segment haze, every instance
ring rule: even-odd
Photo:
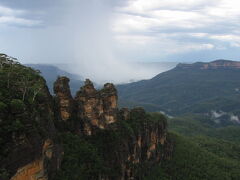
[[[31,0],[0,0],[0,52],[16,57],[23,63],[67,64],[71,71],[98,82],[109,81],[117,83],[133,80],[145,79],[150,78],[158,73],[158,69],[147,68],[146,64],[135,62],[179,62],[208,61],[216,59],[230,59],[239,60],[240,36],[239,26],[240,14],[240,2],[237,0],[214,0],[210,1],[204,0],[149,0],[147,1],[141,0],[50,0],[33,1]],[[164,67],[159,67],[159,72],[169,69]]]

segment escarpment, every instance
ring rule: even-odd
[[[129,125],[130,131],[122,127],[123,124],[118,124],[118,131],[125,131],[117,133],[124,133],[122,137],[118,142],[118,144],[116,147],[115,152],[109,152],[108,156],[111,156],[110,162],[112,163],[111,166],[119,170],[119,175],[115,177],[108,176],[108,177],[104,179],[116,179],[123,180],[138,179],[142,179],[148,172],[153,166],[165,160],[170,158],[171,154],[172,146],[167,140],[166,121],[160,117],[159,117],[159,121],[154,122],[148,114],[141,108],[135,108],[128,112],[127,119],[122,119],[125,123]],[[157,113],[156,116],[159,116]]]
[[[137,108],[130,110],[124,108],[119,110],[117,104],[117,91],[113,84],[108,83],[104,85],[103,89],[99,90],[95,90],[93,83],[87,79],[84,86],[80,88],[75,97],[73,103],[75,106],[72,111],[67,111],[72,113],[67,117],[78,117],[74,120],[69,119],[68,121],[75,121],[75,128],[77,127],[79,135],[82,139],[87,139],[95,145],[99,144],[98,150],[101,158],[104,159],[106,168],[116,170],[114,176],[104,172],[101,172],[93,178],[105,180],[117,179],[121,180],[130,179],[141,179],[149,168],[165,159],[170,157],[172,147],[170,143],[166,140],[167,136],[166,118],[159,114],[150,115],[141,108]],[[58,113],[63,114],[66,110],[61,105],[61,98],[69,97],[71,99],[63,101],[70,102],[72,101],[72,97],[67,95],[59,96],[60,92],[69,92],[69,90],[54,89],[58,100]],[[61,77],[56,81],[57,87],[69,88],[69,86],[63,83],[67,81],[61,81],[62,77]],[[154,121],[152,116],[158,119]],[[65,121],[60,117],[59,121]]]
[[[38,179],[47,180],[52,179],[60,167],[62,156],[62,149],[57,137],[57,131],[54,125],[54,115],[52,99],[44,80],[37,72],[30,68],[25,67],[21,65],[14,59],[2,54],[0,57],[1,64],[0,73],[0,179],[3,180],[40,180]]]
[[[55,97],[50,94],[45,81],[39,74],[39,72],[21,65],[12,58],[0,54],[1,65],[0,70],[0,159],[0,180],[56,180],[69,179],[73,180],[82,179],[120,180],[141,179],[147,174],[148,169],[170,157],[172,149],[172,145],[167,138],[166,118],[160,114],[150,114],[139,108],[129,110],[125,108],[119,110],[117,91],[113,84],[107,82],[101,90],[95,89],[93,83],[87,79],[84,86],[80,88],[75,97],[72,97],[69,86],[69,79],[66,77],[59,77],[54,84],[54,89]]]

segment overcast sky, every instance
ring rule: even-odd
[[[5,53],[18,58],[22,63],[64,63],[75,64],[74,71],[80,71],[91,77],[97,76],[101,79],[106,79],[114,74],[114,78],[121,75],[123,71],[134,71],[128,62],[142,61],[146,62],[167,61],[182,61],[180,62],[207,61],[224,58],[225,59],[239,60],[240,38],[240,0],[0,0],[0,52]],[[151,76],[143,69],[139,69],[138,73],[127,74],[124,76],[131,76],[135,79],[139,74],[146,76]]]

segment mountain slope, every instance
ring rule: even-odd
[[[53,84],[55,80],[56,80],[58,76],[65,76],[70,78],[71,79],[70,83],[71,87],[71,91],[74,95],[79,89],[78,88],[84,84],[83,79],[81,76],[74,74],[69,73],[53,65],[41,64],[26,64],[26,66],[33,68],[40,71],[42,76],[46,79],[47,83],[48,86],[51,93],[53,93]]]
[[[219,117],[226,115],[230,119],[237,121],[239,121],[239,117],[230,117],[234,115],[240,115],[239,111],[240,107],[240,62],[222,60],[218,60],[210,63],[178,64],[174,69],[160,74],[151,79],[123,85],[117,87],[119,94],[121,104],[129,106],[136,105],[142,106],[151,111],[163,111],[168,114],[173,115],[179,115],[187,112],[198,113],[208,113],[210,117],[215,115]]]
[[[117,92],[113,84],[108,83],[100,90],[96,90],[90,80],[86,80],[85,84],[78,92],[74,99],[70,93],[68,77],[59,77],[54,84],[54,90],[55,96],[51,96],[44,80],[37,71],[21,65],[16,61],[5,55],[0,54],[0,142],[0,180],[7,180],[76,180],[87,179],[116,180],[145,179],[200,179],[240,179],[239,152],[240,146],[232,143],[239,140],[234,138],[229,142],[206,137],[195,137],[187,138],[167,132],[167,118],[159,113],[147,113],[141,108],[129,109],[118,109],[117,102]],[[238,137],[237,133],[232,131]]]

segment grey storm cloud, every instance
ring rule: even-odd
[[[211,2],[207,0],[147,0],[43,0],[39,1],[31,0],[0,0],[0,51],[19,58],[23,63],[32,63],[73,64],[72,69],[75,73],[82,73],[87,77],[100,81],[110,80],[120,82],[129,79],[142,79],[151,77],[154,74],[143,68],[136,69],[130,62],[137,61],[151,62],[152,61],[181,61],[210,60],[222,58],[239,60],[240,36],[239,26],[240,14],[240,2],[237,0],[212,0]]]

